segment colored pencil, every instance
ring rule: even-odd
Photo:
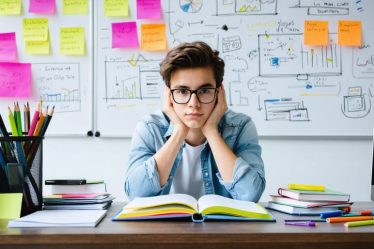
[[[336,217],[328,218],[325,220],[329,223],[337,223],[353,221],[360,221],[369,220],[373,220],[373,216],[355,216],[353,217]]]

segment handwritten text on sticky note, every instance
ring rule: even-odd
[[[141,49],[143,50],[156,51],[162,50],[166,50],[167,46],[166,36],[165,31],[166,33],[166,28],[165,24],[142,24],[141,27]]]
[[[85,31],[83,27],[71,27],[67,28],[61,28],[60,31],[60,52],[61,54],[70,55],[84,55],[85,53]]]
[[[137,26],[136,22],[124,22],[122,23],[112,23],[112,48],[139,48],[137,31]]]
[[[305,21],[304,26],[304,44],[307,45],[325,46],[328,45],[328,22],[326,21]]]
[[[128,0],[104,0],[104,12],[105,16],[122,17],[127,17],[129,13],[128,12]]]
[[[47,41],[49,38],[49,34],[48,19],[44,18],[32,18],[28,19],[24,19],[23,22],[23,37],[25,41]]]
[[[30,97],[31,89],[31,63],[16,63],[0,62],[0,97],[19,97],[23,98]]]
[[[30,0],[29,11],[30,13],[45,14],[54,14],[56,10],[56,0]]]
[[[19,15],[21,14],[22,6],[22,0],[1,0],[0,3],[0,15]]]
[[[160,19],[161,17],[161,7],[160,0],[137,0],[137,18],[140,19]]]
[[[17,61],[17,50],[16,43],[15,32],[10,32],[12,33],[0,33],[0,61],[9,61],[7,62],[13,61],[11,62]]]
[[[339,45],[352,46],[361,46],[362,44],[362,22],[360,21],[351,21],[342,20],[338,21],[338,43]]]
[[[88,0],[63,0],[63,14],[66,15],[71,15],[88,14]]]

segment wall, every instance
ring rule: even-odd
[[[270,194],[275,194],[278,187],[285,186],[291,182],[323,184],[331,188],[350,193],[353,201],[365,201],[370,200],[372,143],[371,139],[335,138],[261,138],[260,142],[263,148],[263,158],[265,163],[267,187],[260,201],[267,201]],[[116,196],[116,201],[124,201],[123,187],[127,156],[130,148],[130,139],[65,138],[47,137],[44,144],[44,179],[61,178],[68,177],[73,178],[104,179],[107,184],[109,192]],[[48,191],[47,186],[43,192]]]

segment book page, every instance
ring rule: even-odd
[[[211,207],[214,207],[219,206],[233,209],[242,210],[248,212],[267,214],[266,210],[265,210],[260,206],[256,203],[252,202],[237,200],[217,195],[206,195],[201,197],[198,201],[198,209],[200,213],[202,213],[207,209]]]
[[[194,209],[196,213],[198,209],[197,206],[197,200],[191,196],[184,194],[171,194],[169,195],[165,195],[150,197],[141,197],[136,198],[125,206],[125,209],[140,209],[159,206],[174,204],[181,204]]]

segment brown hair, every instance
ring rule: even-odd
[[[206,67],[210,67],[213,71],[216,83],[216,87],[221,86],[223,80],[224,70],[225,65],[223,60],[219,56],[219,52],[212,49],[209,45],[204,42],[200,41],[189,43],[183,43],[176,47],[170,50],[167,54],[165,58],[160,64],[160,73],[167,86],[170,87],[170,82],[171,76],[173,72],[179,69],[187,68]]]

